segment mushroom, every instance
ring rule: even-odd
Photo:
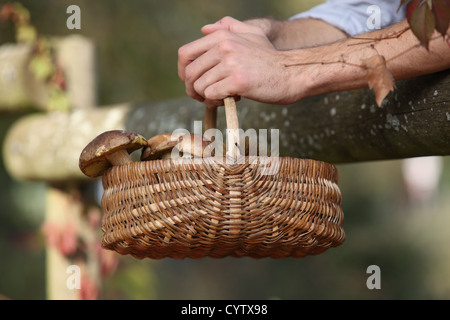
[[[187,134],[180,137],[178,144],[174,147],[184,154],[193,157],[200,157],[213,156],[211,148],[214,146],[211,141],[201,136],[194,134]],[[209,149],[208,146],[212,146]]]
[[[143,148],[140,160],[144,161],[160,159],[165,159],[170,158],[171,153],[173,148],[177,145],[179,137],[183,134],[179,134],[163,133],[165,134],[160,134],[149,139],[146,146]]]
[[[168,133],[155,136],[148,140],[148,145],[143,150],[141,156],[142,161],[161,159],[172,159],[172,151],[181,153],[187,157],[194,157],[213,156],[213,150],[209,150],[214,146],[211,141],[201,136],[194,134],[173,134]]]
[[[113,130],[102,133],[98,136],[87,145],[82,152],[79,159],[79,166],[82,172],[89,177],[95,178],[103,174],[109,167],[119,165],[127,164],[132,162],[130,153],[147,145],[147,140],[142,136],[136,133],[122,130]]]

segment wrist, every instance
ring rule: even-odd
[[[271,18],[258,18],[254,19],[246,20],[245,23],[260,28],[266,36],[271,42],[276,39],[277,35],[277,31],[282,22]]]
[[[327,46],[305,49],[286,51],[287,57],[285,65],[288,72],[292,73],[294,78],[291,86],[298,88],[298,93],[297,100],[307,97],[338,91],[344,91],[367,87],[367,81],[365,77],[366,70],[362,66],[361,60],[376,53],[365,50],[353,50],[344,43],[337,43]]]

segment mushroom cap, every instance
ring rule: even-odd
[[[206,148],[213,142],[201,136],[196,134],[185,134],[179,138],[179,142],[176,146],[177,149],[184,154],[189,154],[195,157],[202,157],[208,155]],[[208,154],[211,155],[213,154]]]
[[[170,153],[173,148],[177,145],[179,137],[184,134],[167,133],[163,133],[165,134],[160,134],[155,136],[148,140],[147,144],[142,151],[141,158],[139,158],[143,161],[153,160],[160,159],[165,153]]]
[[[103,172],[111,166],[110,162],[107,160],[106,155],[111,154],[120,150],[126,150],[130,153],[147,145],[147,140],[142,136],[133,132],[121,130],[112,130],[100,134],[85,147],[82,152],[79,159],[79,166],[82,172],[89,177],[95,178],[103,174]]]

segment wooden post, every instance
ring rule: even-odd
[[[46,201],[47,205],[44,229],[48,238],[53,237],[54,241],[47,246],[46,268],[47,300],[66,300],[93,299],[97,298],[100,291],[100,270],[97,252],[97,232],[90,227],[86,215],[86,206],[78,187],[70,184],[60,186],[53,184],[48,187]]]
[[[45,109],[45,104],[48,98],[48,93],[45,84],[36,80],[27,67],[30,61],[31,46],[26,44],[8,44],[0,46],[0,110],[17,112],[18,111],[30,110],[34,108],[41,109]]]
[[[42,180],[48,182],[44,228],[48,240],[46,273],[47,299],[67,299],[96,298],[100,284],[98,254],[96,244],[97,230],[88,227],[85,203],[81,196],[80,187],[70,182],[71,176],[63,176],[59,182],[49,178],[45,174],[30,180]],[[0,110],[19,112],[38,110],[48,110],[49,88],[44,82],[36,79],[29,69],[33,46],[24,44],[11,44],[0,47]],[[93,42],[81,36],[76,35],[68,37],[51,39],[52,46],[55,48],[57,63],[63,68],[67,84],[67,95],[72,111],[92,109],[96,104],[97,97],[95,70],[95,55]],[[23,145],[32,154],[34,159],[41,158],[51,162],[63,153],[72,161],[73,152],[70,148],[70,142],[78,137],[65,137],[59,120],[66,112],[54,112],[45,115],[55,120],[51,127],[30,126],[27,132],[14,142],[14,147],[4,149],[4,155],[19,153]],[[54,144],[58,144],[62,147],[47,154],[36,152],[41,148],[37,145]],[[52,164],[54,171],[65,170],[66,162],[61,161]],[[36,140],[36,135],[45,132],[45,140]],[[14,178],[29,180],[28,176],[18,176],[13,174]],[[25,165],[30,170],[40,169],[31,164]],[[83,131],[83,124],[79,122],[78,127]],[[82,252],[77,246],[83,244]],[[71,119],[76,121],[76,117]]]
[[[53,246],[47,246],[47,296],[49,300],[97,299],[100,286],[99,265],[95,242],[97,232],[87,227],[86,208],[79,188],[66,181],[62,186],[58,183],[49,182],[46,201],[47,205],[45,219],[45,223],[56,226],[58,232],[65,232],[67,227],[74,228],[77,239],[75,251],[68,256]],[[93,43],[82,37],[77,35],[56,41],[55,44],[58,60],[64,70],[68,85],[67,90],[70,105],[73,110],[90,109],[96,104],[96,92],[94,66],[95,56]],[[48,141],[63,141],[54,132],[58,126],[46,128],[33,128],[37,131],[46,129],[48,134]],[[54,112],[48,115],[58,117],[59,112]],[[62,166],[56,163],[54,169]],[[65,141],[70,144],[70,137]],[[55,155],[50,153],[47,158]],[[80,244],[85,248],[79,248]]]
[[[7,111],[18,112],[38,110],[48,110],[49,92],[49,88],[44,82],[37,79],[32,73],[28,67],[32,57],[32,46],[28,44],[7,44],[0,47],[0,111]],[[74,109],[79,109],[88,108],[94,106],[96,102],[96,79],[94,75],[95,63],[95,58],[94,45],[90,40],[78,35],[74,35],[64,38],[52,38],[51,42],[55,49],[60,64],[64,70],[67,79],[68,87],[68,97]]]

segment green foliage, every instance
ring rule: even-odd
[[[14,23],[16,30],[16,34],[15,34],[17,42],[22,43],[33,43],[37,37],[37,33],[35,27],[31,25],[30,20],[30,13],[19,1],[14,3],[7,3],[1,7],[0,14],[0,20],[10,20]]]
[[[153,270],[153,264],[151,260],[135,261],[122,257],[120,267],[111,277],[107,279],[103,288],[103,297],[106,299],[115,299],[148,300],[155,299],[157,298],[156,291],[156,276]]]
[[[28,9],[20,3],[16,2],[14,3],[7,3],[1,7],[0,14],[0,20],[9,20],[13,22],[16,32],[16,41],[19,43],[25,43],[33,46],[33,52],[29,67],[36,79],[47,84],[50,90],[48,105],[48,110],[68,111],[71,107],[67,96],[65,84],[64,73],[58,64],[54,52],[50,39],[44,36],[38,34],[36,29],[31,23],[30,13]]]
[[[32,58],[29,65],[30,70],[32,71],[34,75],[38,80],[45,81],[49,79],[53,74],[55,69],[50,49],[48,43],[48,39],[42,39],[39,41],[47,43],[45,44],[35,46],[38,47],[45,47],[39,50],[39,54],[35,54]]]

